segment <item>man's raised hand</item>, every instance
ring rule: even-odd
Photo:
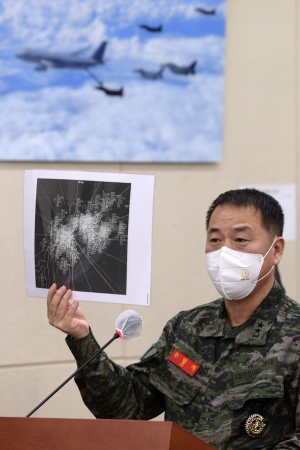
[[[47,316],[51,325],[68,334],[75,339],[79,339],[85,337],[89,332],[89,326],[84,315],[79,307],[79,301],[77,300],[71,301],[72,291],[64,286],[58,289],[57,288],[56,284],[53,284],[48,291],[47,302]]]

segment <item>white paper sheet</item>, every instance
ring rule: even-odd
[[[26,170],[25,174],[24,193],[24,249],[27,292],[28,296],[46,297],[49,288],[54,281],[59,286],[64,285],[73,290],[73,299],[104,302],[150,306],[152,225],[154,183],[154,175],[123,174],[73,171],[52,171]]]

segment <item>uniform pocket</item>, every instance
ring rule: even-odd
[[[198,393],[200,388],[196,386],[192,379],[181,370],[168,361],[166,361],[159,366],[151,371],[150,378],[150,383],[154,385],[164,396],[165,404],[165,420],[172,421],[179,424],[187,429],[193,428],[194,424],[190,417],[187,422],[182,423],[185,411],[190,411],[190,403],[194,400]]]
[[[171,400],[177,404],[182,406],[187,405],[193,400],[198,393],[200,388],[193,380],[193,378],[187,375],[180,369],[174,366],[171,362],[165,361],[164,363],[151,371],[150,378],[150,383],[152,384],[161,392]]]
[[[232,442],[232,448],[242,448],[244,445],[248,449],[266,449],[271,448],[279,442],[285,439],[293,430],[293,419],[290,415],[285,401],[284,390],[284,380],[282,376],[275,373],[260,373],[251,383],[244,384],[233,388],[228,391],[228,397],[227,406],[232,412],[232,436],[237,436]],[[265,427],[259,436],[251,434],[251,427],[248,426],[249,435],[247,434],[245,426],[246,422],[251,416],[257,414],[261,415],[265,421]]]
[[[248,400],[269,399],[273,399],[280,398],[284,396],[284,387],[283,378],[281,375],[271,374],[273,375],[260,374],[252,383],[244,384],[236,387],[228,391],[228,405],[230,409],[235,410],[241,409],[245,404]]]

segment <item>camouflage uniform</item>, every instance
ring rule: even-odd
[[[300,449],[300,407],[299,397],[300,345],[300,306],[284,294],[276,281],[269,294],[254,312],[247,322],[232,329],[228,324],[222,299],[180,313],[167,323],[160,338],[138,363],[124,368],[109,360],[104,353],[87,366],[75,379],[86,405],[97,418],[150,419],[165,411],[165,420],[173,421],[219,450],[242,449]],[[67,343],[80,366],[100,348],[91,333],[85,338],[75,342],[67,338]],[[245,421],[253,414],[259,414],[265,419],[266,425],[262,434],[257,437],[249,437],[245,430]],[[195,363],[201,367],[191,376],[168,359],[177,349],[191,364]]]

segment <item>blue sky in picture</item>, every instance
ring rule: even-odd
[[[42,0],[0,0],[0,119],[0,160],[39,161],[166,162],[220,162],[222,157],[222,141],[225,23],[225,0],[79,0],[46,1]],[[103,40],[107,41],[103,64],[91,68],[90,74],[83,70],[49,67],[45,70],[35,70],[35,64],[26,62],[14,56],[17,49],[28,48],[67,55],[81,49],[80,57],[90,57]],[[195,74],[174,74],[171,65],[188,66],[196,60]],[[106,88],[117,91],[123,86],[123,96],[112,96],[94,88],[100,83]],[[159,71],[163,66],[162,77],[157,79],[147,79],[135,70],[142,69],[151,73]],[[163,26],[161,32],[152,32],[140,27],[143,23],[151,27]],[[196,9],[215,10],[215,14],[206,14]]]

